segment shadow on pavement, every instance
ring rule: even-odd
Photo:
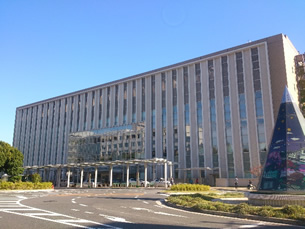
[[[202,221],[203,226],[197,225],[192,227],[188,226],[179,226],[159,224],[144,224],[122,223],[112,223],[102,226],[104,225],[89,225],[89,228],[94,229],[110,228],[135,229],[144,229],[142,228],[149,229],[194,229],[203,228],[201,229],[223,228],[247,228],[268,229],[292,229],[297,228],[296,226],[290,225],[271,225],[257,224],[249,222],[248,224],[234,221],[226,223],[225,225],[221,226],[220,223],[213,222],[209,221]],[[300,228],[305,228],[305,227],[298,227]],[[213,225],[213,224],[217,224],[218,225]]]

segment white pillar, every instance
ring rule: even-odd
[[[110,185],[108,186],[112,187],[113,171],[113,165],[110,165],[109,177]]]
[[[167,188],[168,187],[167,182],[167,163],[164,163],[164,176],[165,184],[165,188]]]
[[[70,180],[70,168],[68,168],[67,177],[68,175],[67,180],[67,188],[69,188]]]
[[[98,168],[96,165],[95,170],[95,174],[94,187],[95,189],[97,186],[97,180],[98,172]]]
[[[144,187],[147,187],[147,163],[144,164],[144,170],[145,168],[144,173]]]
[[[81,168],[81,172],[80,183],[80,188],[84,187],[83,186],[83,180],[84,170],[85,169]]]
[[[126,187],[129,187],[129,164],[127,164],[126,169]]]

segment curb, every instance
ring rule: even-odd
[[[270,222],[275,223],[286,224],[293,225],[304,226],[305,224],[305,222],[297,220],[289,219],[277,218],[273,218],[265,217],[254,215],[241,215],[239,214],[226,212],[209,210],[196,210],[192,208],[178,205],[170,203],[165,199],[161,201],[161,203],[167,206],[184,210],[192,212],[197,212],[212,215],[224,216],[228,217],[245,219],[249,219],[253,220]]]
[[[38,192],[42,191],[47,192],[51,192],[55,190],[53,189],[34,189],[32,190],[0,190],[0,193],[18,193],[33,192]]]

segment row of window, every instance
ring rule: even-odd
[[[30,108],[22,110],[20,130],[19,136],[23,136],[23,139],[19,138],[19,145],[23,145],[23,150],[26,151],[26,147],[32,143],[40,146],[28,151],[28,155],[38,152],[46,152],[43,154],[37,153],[36,160],[41,161],[39,157],[43,157],[42,161],[51,163],[50,162],[57,159],[59,155],[64,155],[65,145],[67,144],[65,136],[70,132],[84,131],[88,129],[108,127],[119,125],[119,84],[112,87],[107,87],[105,92],[101,89],[88,93],[71,97],[70,108],[66,98],[63,105],[62,100],[45,104],[42,108],[43,112],[36,112],[43,114],[38,118],[31,114],[31,123],[26,122],[27,113]],[[185,145],[184,154],[185,164],[187,168],[192,167],[191,152],[191,130],[190,120],[192,115],[190,112],[190,76],[195,78],[195,90],[197,112],[196,113],[197,122],[199,167],[204,167],[204,150],[201,83],[201,72],[200,63],[195,64],[195,76],[189,75],[189,67],[182,67],[182,73],[184,113]],[[241,140],[243,151],[243,156],[244,174],[250,173],[250,163],[247,120],[246,103],[244,84],[243,65],[243,59],[242,52],[235,53],[236,67],[236,74],[239,98],[239,110],[241,123]],[[146,111],[146,91],[145,78],[141,78],[141,84],[139,84],[133,79],[130,92],[126,83],[123,83],[122,116],[123,117],[122,124],[128,124],[127,117],[127,109],[128,94],[131,93],[131,122],[141,121],[145,121]],[[177,133],[178,125],[178,116],[177,105],[178,101],[177,74],[177,69],[171,70],[171,77],[165,73],[161,73],[162,139],[162,155],[165,159],[167,156],[166,148],[167,136],[166,126],[167,114],[167,83],[171,83],[172,93],[171,95],[173,108],[172,112],[173,128]],[[234,154],[232,144],[232,137],[228,59],[227,55],[221,58],[221,70],[223,90],[225,132],[226,148],[228,169],[231,178],[234,176]],[[213,167],[219,167],[218,142],[215,88],[215,81],[214,60],[208,60],[207,65],[209,95],[212,156]],[[253,76],[253,82],[255,94],[255,105],[257,120],[257,131],[261,152],[266,148],[265,144],[263,110],[263,104],[260,84],[259,61],[258,51],[255,47],[251,52]],[[150,75],[151,97],[151,119],[152,143],[155,143],[156,113],[156,77]],[[178,136],[175,132],[173,136],[174,148],[174,162],[179,162],[178,140]],[[138,85],[140,85],[141,103],[141,107],[137,106],[136,91]],[[36,133],[27,140],[23,131],[28,128],[31,128],[31,132]],[[51,129],[52,134],[49,136],[40,134],[36,137],[37,133],[44,133],[43,129]],[[155,144],[151,144],[151,157],[156,157],[156,153]],[[141,120],[136,120],[136,111],[138,107],[141,109]],[[114,105],[114,115],[112,123],[110,123],[111,117],[110,109]],[[27,156],[27,165],[32,160],[32,156]],[[65,158],[62,156],[57,162],[64,162]],[[97,118],[97,126],[93,124]],[[22,127],[22,125],[27,125],[31,127]],[[114,103],[110,100],[114,97]],[[71,111],[68,118],[68,110]],[[106,101],[106,106],[102,103]],[[25,145],[24,142],[30,142]],[[49,145],[54,147],[46,147]]]

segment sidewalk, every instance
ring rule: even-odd
[[[211,187],[211,190],[227,191],[236,191],[245,192],[256,191],[254,190],[250,190],[246,187],[238,187],[237,189],[234,187]]]

